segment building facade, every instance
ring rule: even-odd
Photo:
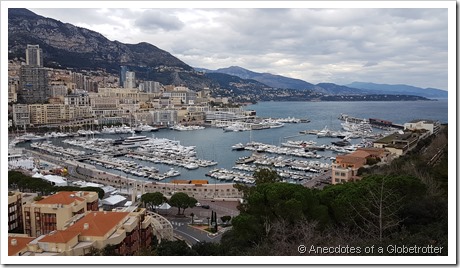
[[[16,192],[9,192],[8,195],[8,232],[21,232],[23,231],[22,198],[22,193]]]
[[[48,85],[48,70],[42,67],[28,66],[21,66],[20,71],[20,77],[19,88],[17,94],[18,102],[27,104],[40,103],[45,103],[48,99],[50,95]]]
[[[439,133],[440,128],[440,124],[438,121],[428,120],[414,120],[404,124],[404,129],[413,131],[420,130],[428,130],[430,135]]]
[[[33,67],[43,67],[43,53],[41,48],[39,48],[39,45],[32,45],[28,44],[26,50],[26,65]]]
[[[360,180],[361,178],[358,173],[358,169],[366,165],[371,165],[380,162],[387,162],[390,153],[384,149],[372,148],[359,148],[354,152],[349,154],[336,156],[336,160],[332,165],[331,183],[336,184],[343,183]]]
[[[16,238],[10,238],[9,253],[18,255],[29,256],[78,256],[91,255],[94,250],[102,250],[110,245],[114,254],[125,256],[135,255],[142,248],[149,246],[152,240],[156,228],[160,228],[158,220],[154,216],[149,214],[146,209],[133,207],[121,210],[109,211],[91,211],[83,213],[76,218],[68,222],[68,224],[63,230],[56,230],[44,235],[36,237],[31,237],[27,240],[23,241],[10,241]],[[168,239],[172,239],[172,229],[169,233]],[[19,246],[17,242],[25,242]]]
[[[93,211],[98,210],[98,194],[95,192],[80,192],[65,191],[63,192],[59,192],[53,195],[46,197],[41,200],[30,203],[23,206],[24,233],[30,236],[34,236],[38,237],[56,230],[64,230],[69,221],[77,215],[81,215],[87,211]]]

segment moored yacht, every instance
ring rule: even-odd
[[[134,130],[136,133],[145,132],[149,132],[158,131],[159,129],[146,124],[141,124],[137,126]]]
[[[120,145],[127,148],[138,147],[149,141],[149,140],[150,139],[145,136],[133,136],[125,138]]]

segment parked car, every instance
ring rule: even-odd
[[[203,205],[200,207],[207,209],[211,208],[210,207],[209,205]]]

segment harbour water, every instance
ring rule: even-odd
[[[211,183],[224,183],[225,181],[218,180],[205,176],[211,170],[218,168],[231,170],[238,158],[252,155],[252,151],[245,150],[241,151],[232,150],[233,145],[239,143],[245,144],[251,141],[280,146],[280,144],[289,140],[300,140],[313,141],[320,145],[324,144],[330,145],[332,141],[337,141],[337,138],[319,138],[314,135],[300,135],[299,131],[310,130],[322,130],[326,125],[329,130],[340,130],[342,121],[338,119],[341,113],[360,118],[375,118],[387,120],[400,125],[415,119],[427,119],[436,120],[446,124],[448,117],[447,100],[423,102],[419,101],[409,102],[261,102],[244,108],[248,110],[255,110],[259,117],[270,118],[281,118],[292,117],[309,119],[310,123],[294,123],[286,124],[281,128],[236,132],[225,132],[220,128],[207,128],[202,130],[186,131],[178,131],[167,129],[163,129],[157,132],[141,133],[146,136],[180,141],[181,146],[196,146],[196,158],[217,161],[219,165],[190,170],[182,167],[173,167],[180,172],[180,176],[165,179],[161,182],[167,182],[173,180],[207,180]],[[168,171],[172,166],[164,164],[155,164],[151,162],[129,158],[124,155],[118,158],[134,161],[143,166],[153,166],[163,173]],[[331,163],[331,158],[337,154],[331,151],[322,151],[317,153],[324,157],[317,159],[302,159],[309,161],[320,161],[326,163]],[[125,177],[143,180],[149,179],[140,177],[120,171],[97,166],[102,171],[108,171]],[[129,136],[132,134],[110,135],[97,135],[97,137],[116,139]],[[64,147],[71,147],[62,141],[67,138],[56,138],[52,140],[53,144]],[[358,143],[361,139],[355,139],[351,143]],[[26,143],[17,145],[28,147]],[[77,147],[72,147],[76,149],[82,149]]]

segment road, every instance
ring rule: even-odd
[[[193,222],[198,223],[208,224],[208,217],[211,218],[211,212],[214,211],[217,213],[218,222],[220,223],[220,217],[227,215],[234,217],[240,213],[237,208],[238,202],[225,201],[197,200],[203,205],[209,205],[210,209],[207,209],[200,207],[189,208],[185,210],[186,217],[176,217],[177,209],[172,207],[166,214],[161,214],[170,221],[173,227],[174,234],[179,236],[186,240],[191,245],[204,241],[207,242],[219,242],[225,229],[224,229],[214,236],[209,233],[189,226],[191,222],[191,213],[195,214]]]

